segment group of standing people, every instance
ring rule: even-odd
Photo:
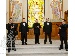
[[[62,19],[62,23],[59,27],[59,31],[58,36],[60,36],[60,39],[61,43],[59,49],[59,50],[63,49],[63,40],[65,44],[65,48],[67,52],[68,50],[67,37],[67,32],[68,24],[66,24],[66,20]],[[44,44],[46,44],[47,40],[47,35],[49,37],[49,41],[51,45],[52,43],[51,38],[52,28],[52,24],[53,23],[49,22],[49,17],[48,19],[47,17],[46,22],[44,22],[43,31],[45,34]],[[19,29],[21,30],[19,30],[21,34],[22,45],[24,45],[24,37],[25,39],[25,43],[27,46],[27,40],[28,26],[26,22],[25,23],[25,18],[23,18],[23,22],[20,23],[20,28]],[[38,24],[38,19],[36,19],[34,24],[33,25],[35,38],[35,44],[40,44],[39,42],[40,30],[41,27],[39,22]]]
[[[62,20],[62,24],[59,26],[59,32],[58,35],[60,36],[60,41],[61,41],[61,44],[59,50],[63,49],[63,40],[65,44],[65,49],[66,49],[66,51],[68,51],[68,44],[67,44],[67,32],[66,31],[68,27],[68,25],[66,24],[64,19]],[[19,31],[21,33],[21,41],[22,41],[22,45],[26,44],[27,45],[27,34],[29,30],[28,28],[28,24],[25,22],[25,18],[23,18],[22,22],[20,23]],[[44,44],[46,44],[47,41],[47,35],[49,37],[49,42],[50,42],[50,44],[52,44],[52,41],[51,41],[52,23],[51,22],[49,22],[49,18],[46,19],[46,22],[44,22],[43,31],[45,34]],[[39,43],[40,29],[41,28],[40,23],[38,23],[38,19],[35,20],[35,23],[33,24],[33,28],[34,28],[34,35],[35,35],[35,44],[41,44]],[[12,30],[14,32],[12,33],[14,36],[13,38],[15,38],[16,35],[19,34],[16,32],[17,31],[17,26],[12,22],[12,18],[9,21],[11,21],[7,24],[8,26],[7,26],[8,34],[10,34],[10,30]],[[8,52],[10,52],[10,50],[12,49],[8,48]],[[10,47],[11,44],[8,44],[8,47]],[[14,42],[14,47],[15,47],[15,42]],[[13,47],[13,44],[12,44],[12,47]],[[14,48],[14,50],[17,50]],[[9,36],[9,38],[11,37]],[[24,42],[24,40],[26,41]],[[13,29],[13,30],[12,30]],[[15,34],[14,33],[15,33]],[[16,34],[17,33],[17,34]],[[16,35],[15,34],[16,34]]]
[[[21,35],[22,45],[24,45],[24,43],[26,44],[27,46],[27,34],[29,30],[28,31],[28,26],[26,22],[25,23],[25,18],[23,18],[23,22],[20,23],[19,32],[20,30]],[[49,37],[49,41],[51,45],[52,44],[51,37],[52,28],[52,24],[53,23],[49,22],[49,18],[45,20],[47,21],[45,23],[44,21],[43,31],[45,34],[44,44],[46,44],[47,40],[47,35]],[[38,24],[38,19],[36,19],[34,24],[33,25],[35,38],[35,44],[40,44],[39,42],[40,30],[41,27],[39,22]],[[25,42],[24,41],[24,37],[25,38]]]

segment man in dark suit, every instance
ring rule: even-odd
[[[59,32],[58,35],[60,35],[61,44],[59,50],[63,49],[63,40],[65,44],[65,46],[66,51],[68,51],[68,47],[67,40],[67,32],[68,24],[66,24],[64,19],[63,18],[62,23],[59,28]]]
[[[36,43],[40,44],[39,41],[40,29],[41,27],[39,22],[38,24],[38,19],[36,19],[34,24],[33,25],[35,37],[35,44],[38,44]]]
[[[52,44],[51,37],[52,28],[52,24],[53,23],[49,22],[49,18],[45,20],[47,21],[45,23],[44,21],[43,32],[45,33],[45,37],[44,44],[46,44],[47,40],[47,36],[48,34],[50,44]]]
[[[24,40],[25,38],[25,43],[27,46],[27,37],[28,29],[28,25],[25,21],[25,18],[23,18],[23,22],[20,23],[19,32],[20,30],[21,35],[22,45],[24,45]]]
[[[10,23],[6,24],[6,29],[8,30],[7,37],[7,43],[8,51],[9,53],[11,49],[15,51],[16,51],[15,44],[15,37],[18,33],[17,32],[17,24],[14,24],[12,18],[11,19],[10,17],[9,22]]]

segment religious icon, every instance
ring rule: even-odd
[[[62,8],[61,4],[62,6],[62,1],[58,0],[52,0],[51,4],[50,5],[52,9],[53,19],[60,19],[61,17],[61,13],[62,11],[61,6]]]
[[[11,12],[11,16],[12,18],[14,23],[18,23],[22,22],[22,3],[19,1],[17,1],[13,0],[13,2],[12,0],[10,4]]]

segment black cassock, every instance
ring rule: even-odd
[[[8,30],[7,37],[7,43],[8,51],[9,53],[11,49],[17,50],[15,48],[15,36],[18,35],[17,27],[18,25],[13,23],[9,24],[10,23],[6,24],[6,29]],[[11,29],[11,25],[13,27],[14,25],[14,28]]]
[[[63,49],[63,40],[65,44],[65,49],[68,49],[67,38],[67,32],[68,24],[64,24],[60,25],[61,30],[60,28],[59,30],[59,33],[57,34],[60,34],[60,38],[61,42],[60,49]]]
[[[47,36],[48,34],[50,44],[52,44],[51,37],[52,27],[52,23],[50,22],[44,22],[43,31],[44,33],[45,31],[45,37],[44,44],[46,44],[47,40]]]
[[[35,44],[37,44],[38,43],[39,45],[39,41],[40,29],[41,28],[40,23],[34,23],[33,25],[35,37]]]
[[[24,38],[25,40],[25,44],[28,44],[26,43],[27,41],[27,36],[28,28],[28,24],[25,22],[21,22],[20,25],[19,30],[21,33],[21,37],[22,45],[24,45]]]

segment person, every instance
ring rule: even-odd
[[[58,36],[60,36],[61,43],[59,49],[59,50],[63,49],[63,40],[64,42],[66,51],[68,51],[68,47],[67,40],[67,32],[68,24],[65,23],[66,19],[65,21],[63,18],[62,23],[59,28],[59,31]]]
[[[33,25],[35,38],[35,44],[38,44],[36,43],[40,44],[39,41],[40,29],[41,27],[39,22],[38,24],[38,19],[36,19],[34,24]]]
[[[21,37],[22,45],[26,44],[27,46],[27,37],[28,29],[28,25],[25,21],[25,18],[23,18],[23,22],[20,23],[19,32],[21,33]],[[24,40],[25,38],[25,42],[24,44]]]
[[[52,28],[52,24],[53,23],[49,22],[49,18],[45,20],[47,21],[45,23],[44,21],[43,31],[45,34],[44,44],[46,44],[47,40],[47,36],[48,34],[50,44],[52,44],[51,37]]]
[[[7,37],[7,43],[8,51],[9,53],[11,49],[15,51],[16,51],[15,44],[15,37],[18,33],[17,32],[17,24],[14,24],[12,18],[11,19],[10,17],[9,22],[10,23],[6,24],[6,29],[8,30]]]

